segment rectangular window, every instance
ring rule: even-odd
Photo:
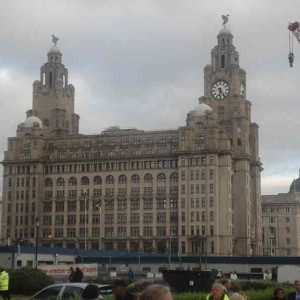
[[[190,207],[193,208],[194,208],[194,198],[191,198],[190,201]]]
[[[166,235],[166,228],[164,227],[158,227],[156,228],[157,234],[157,236],[161,237],[165,237]]]
[[[112,214],[105,214],[105,221],[104,219],[105,224],[110,224],[114,223],[114,215]]]
[[[165,223],[166,221],[166,213],[157,213],[157,222],[160,223]]]
[[[186,202],[185,198],[182,198],[181,201],[181,208],[185,208],[186,204]]]
[[[144,199],[144,209],[152,209],[153,207],[153,199]]]
[[[140,231],[139,227],[131,227],[130,230],[130,235],[134,237],[139,237],[140,235]]]
[[[151,213],[144,213],[143,219],[144,217],[144,223],[152,223],[153,221],[153,214]]]
[[[194,180],[194,170],[191,170],[190,173],[190,180]]]
[[[122,223],[126,223],[127,221],[127,214],[118,214],[118,216],[116,217],[118,217],[117,221],[119,224]]]
[[[153,235],[153,228],[151,227],[144,227],[143,232],[145,237],[152,237]]]
[[[68,222],[67,220],[68,224],[69,225],[75,225],[76,223],[76,215],[68,215]]]
[[[140,223],[140,214],[138,213],[131,213],[130,216],[130,223]]]

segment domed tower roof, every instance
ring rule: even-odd
[[[30,128],[34,127],[38,127],[42,128],[43,127],[43,123],[42,122],[38,117],[34,116],[31,116],[27,118],[24,123],[24,127]]]
[[[49,49],[48,54],[61,54],[61,52],[59,48],[60,47],[58,47],[55,45],[53,46]]]
[[[47,56],[48,54],[48,62],[51,63],[55,62],[56,63],[61,63],[62,54],[59,48],[59,47],[56,46],[58,45],[56,45],[52,46],[49,50]]]
[[[232,34],[230,29],[226,26],[224,26],[220,29],[219,34],[224,35],[231,35]]]
[[[194,114],[197,116],[205,116],[207,112],[210,113],[212,113],[213,110],[212,109],[210,106],[204,103],[200,103],[200,104],[196,106],[194,110]]]
[[[297,178],[296,180],[295,178],[291,184],[289,191],[289,193],[298,192],[300,192],[300,178]]]

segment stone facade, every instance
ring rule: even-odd
[[[157,252],[179,252],[183,254],[230,255],[258,255],[262,254],[261,223],[260,183],[261,165],[258,150],[258,125],[251,122],[251,104],[246,98],[246,73],[239,65],[239,56],[232,42],[233,37],[228,27],[223,27],[218,36],[218,43],[211,53],[211,64],[205,67],[204,93],[195,109],[187,114],[186,124],[175,130],[146,131],[135,129],[108,128],[97,135],[79,135],[79,116],[74,113],[75,89],[68,82],[68,71],[61,62],[61,51],[53,46],[48,53],[48,62],[41,67],[41,79],[33,83],[33,108],[27,112],[27,120],[18,126],[17,136],[8,139],[8,147],[2,163],[4,167],[3,182],[3,226],[1,232],[2,244],[10,238],[14,241],[22,238],[30,245],[34,245],[37,233],[40,245],[60,247]]]

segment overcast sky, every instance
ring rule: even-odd
[[[221,14],[230,14],[229,26],[234,37],[233,42],[240,55],[240,65],[247,71],[247,98],[252,104],[252,122],[259,124],[260,142],[260,155],[264,170],[262,174],[262,194],[287,193],[292,180],[299,177],[300,161],[300,139],[297,133],[300,126],[300,81],[300,45],[294,40],[295,68],[290,68],[288,62],[289,43],[288,22],[300,21],[300,0],[275,1],[271,0],[74,0],[0,0],[0,97],[1,115],[0,138],[0,161],[7,146],[7,137],[15,136],[17,125],[25,120],[25,112],[32,107],[32,83],[39,78],[39,69],[47,60],[47,53],[52,44],[50,35],[54,34],[60,38],[58,45],[63,55],[63,62],[69,70],[69,82],[75,86],[76,98],[76,111],[80,116],[80,132],[86,134],[99,133],[105,128],[116,125],[124,128],[133,127],[146,130],[177,128],[185,125],[186,114],[197,105],[197,99],[203,95],[203,68],[210,63],[210,52],[217,42],[216,37],[222,26]],[[0,182],[0,195],[2,188],[2,176]]]

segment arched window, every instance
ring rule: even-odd
[[[120,175],[119,178],[118,182],[119,180],[119,184],[123,184],[127,183],[127,177],[124,175]]]
[[[64,178],[61,177],[57,179],[57,186],[65,186],[65,182]]]
[[[114,177],[111,175],[110,175],[106,177],[106,184],[114,184]]]
[[[45,126],[49,127],[50,123],[48,119],[44,119],[44,122],[43,122]]]
[[[140,176],[138,174],[134,174],[133,176],[132,174],[131,181],[133,183],[140,183]]]
[[[95,176],[94,179],[94,184],[97,185],[101,185],[102,184],[102,180],[100,176]]]
[[[153,181],[153,176],[150,174],[146,174],[144,177],[144,181],[145,183],[149,183]]]
[[[221,58],[221,68],[225,68],[225,55],[222,55]]]
[[[173,182],[178,182],[178,173],[172,173],[170,176],[170,181]]]
[[[77,179],[75,177],[71,177],[69,180],[69,186],[76,186],[77,184]]]
[[[53,182],[51,178],[47,178],[45,181],[45,186],[50,187],[54,186],[53,185]]]
[[[159,174],[158,174],[157,178],[157,182],[166,182],[166,178],[165,174],[161,173]]]
[[[84,185],[89,185],[89,178],[86,176],[85,176],[81,178],[81,184]]]

